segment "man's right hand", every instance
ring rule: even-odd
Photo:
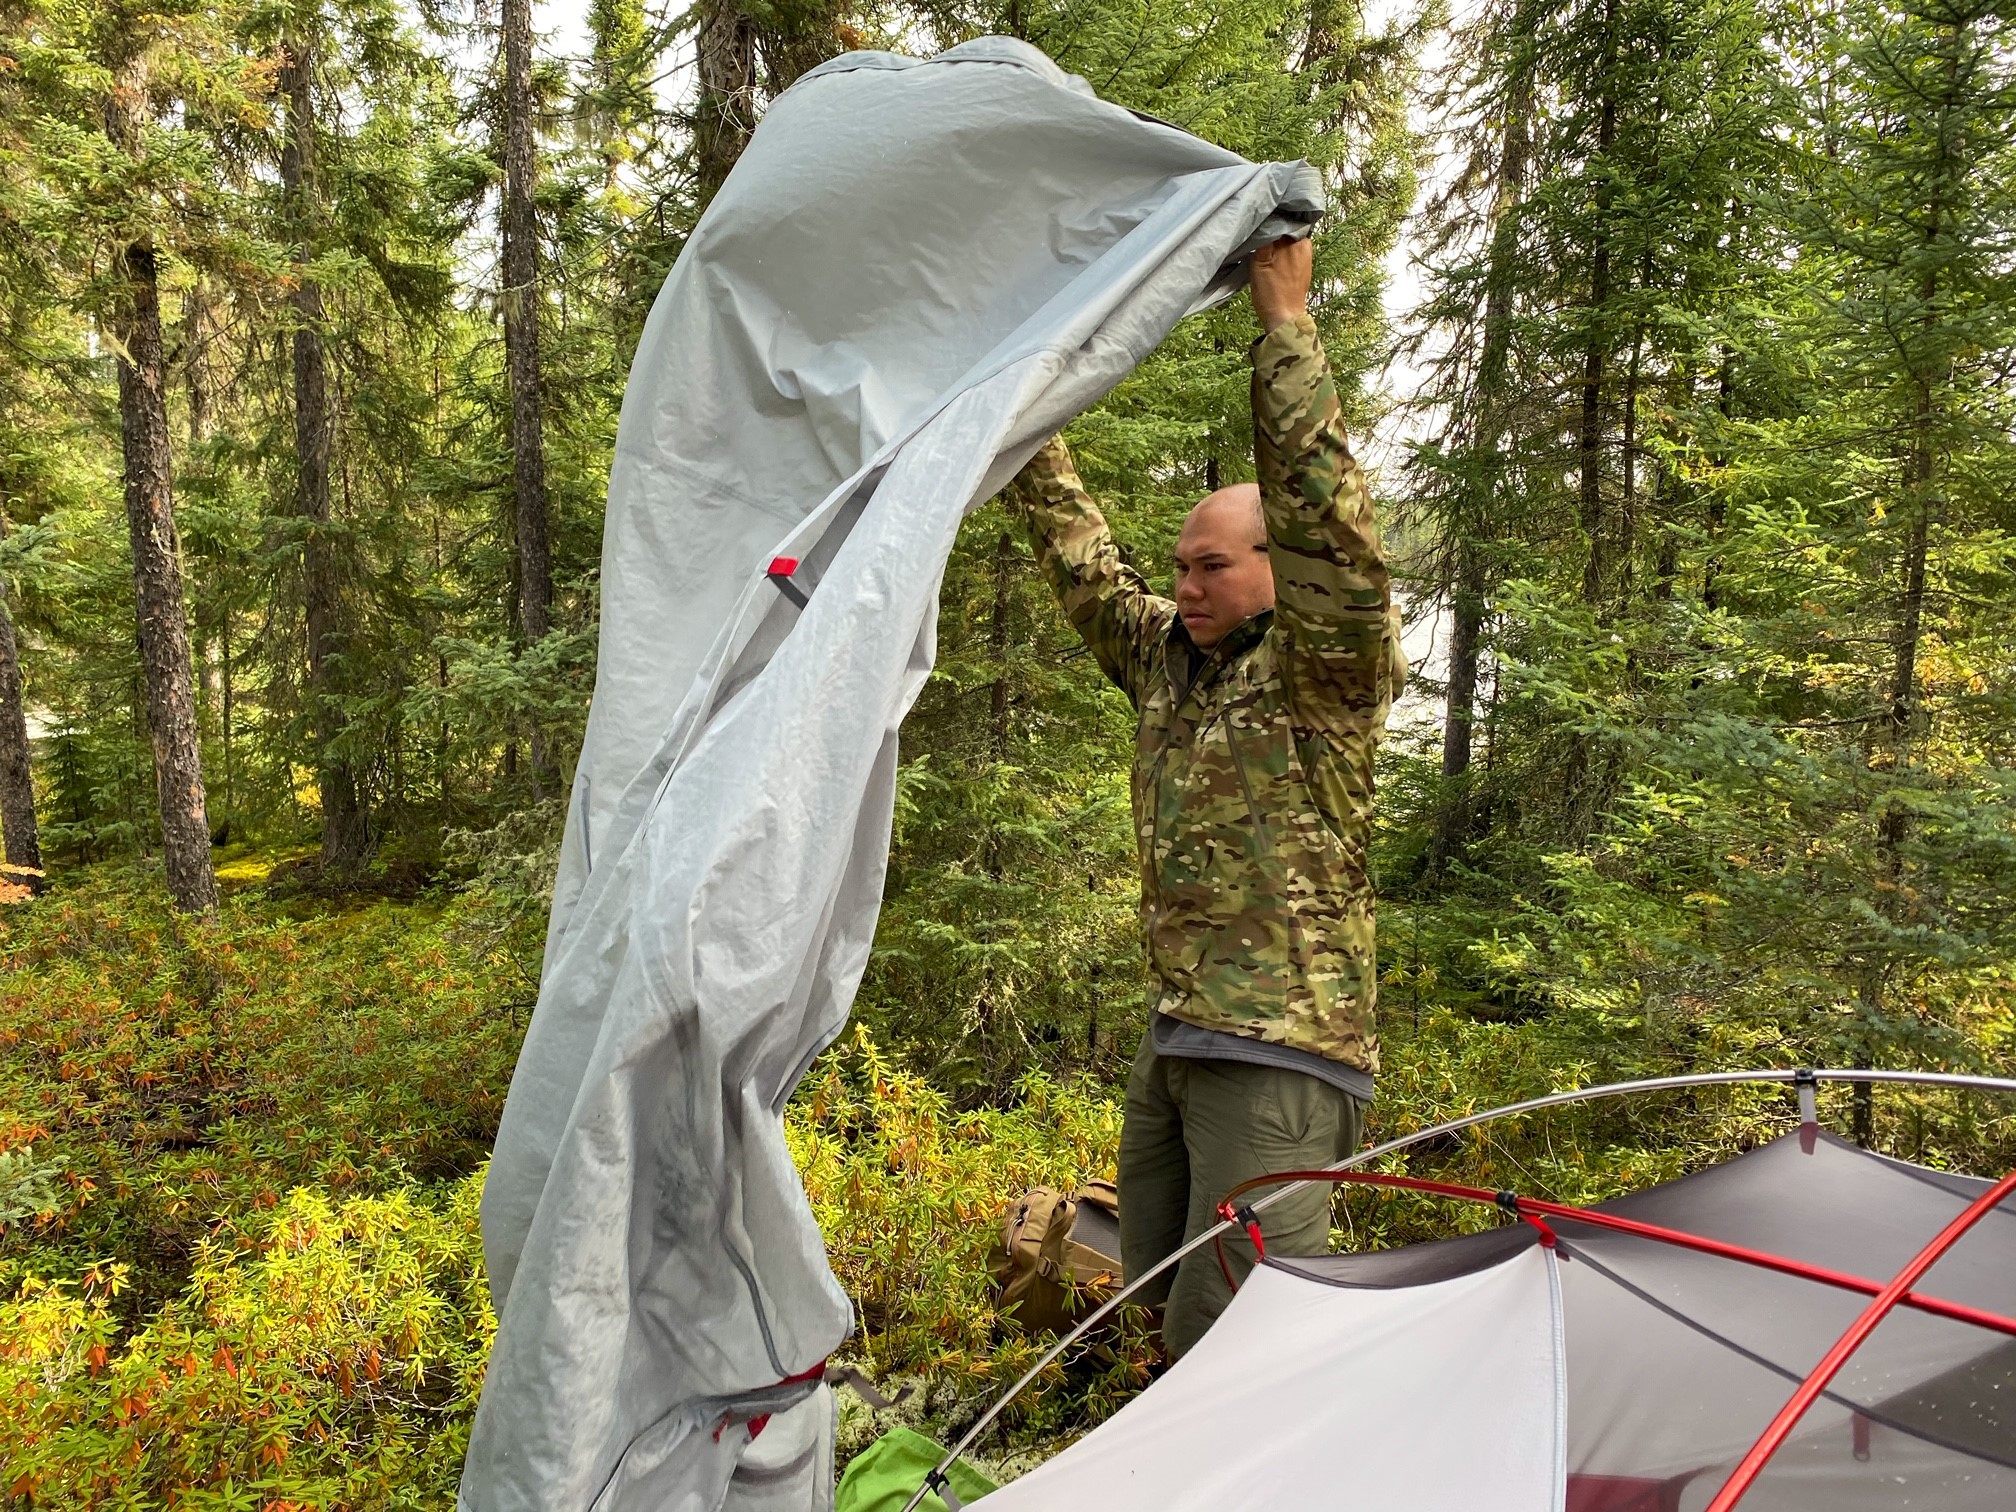
[[[1250,260],[1250,288],[1252,303],[1264,334],[1307,314],[1307,299],[1313,276],[1313,250],[1310,238],[1282,238],[1256,249]]]

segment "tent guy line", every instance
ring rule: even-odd
[[[1504,1118],[1580,1102],[1664,1091],[1715,1086],[1767,1083],[1791,1084],[1800,1091],[1802,1121],[1809,1121],[1810,1088],[1816,1083],[1882,1083],[2016,1093],[2016,1079],[1983,1077],[1954,1073],[1852,1068],[1791,1068],[1695,1073],[1637,1080],[1558,1092],[1465,1116],[1376,1145],[1325,1171],[1323,1180],[1434,1138]],[[1214,1243],[1236,1226],[1223,1220],[1164,1258],[1156,1267],[1129,1281],[1061,1337],[969,1427],[907,1501],[902,1512],[914,1512],[927,1494],[944,1491],[948,1470],[965,1455],[1007,1407],[1057,1359],[1152,1280],[1207,1243]],[[1250,1206],[1257,1214],[1306,1183],[1294,1182],[1275,1188]]]

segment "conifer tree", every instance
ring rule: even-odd
[[[160,85],[154,73],[161,20],[113,9],[93,29],[96,55],[104,70],[103,137],[130,179],[117,190],[125,198],[109,218],[111,279],[103,307],[106,333],[115,348],[125,488],[138,632],[167,888],[180,909],[213,913],[217,902],[174,504],[172,445],[167,403],[168,374],[161,315],[161,248],[153,220],[160,203],[142,187],[153,162]]]
[[[317,64],[321,19],[306,7],[282,34],[279,78],[286,123],[279,163],[293,260],[292,387],[296,476],[295,507],[303,523],[302,569],[306,630],[307,690],[317,755],[317,778],[323,827],[321,852],[324,868],[338,873],[358,867],[368,846],[367,821],[356,774],[345,746],[348,721],[343,702],[348,633],[330,496],[331,458],[335,433],[328,359],[323,333],[326,318],[323,294],[314,265],[322,210],[318,180]]]
[[[504,181],[501,210],[501,301],[510,386],[514,521],[517,556],[517,629],[524,647],[543,641],[551,625],[553,579],[545,455],[539,233],[535,201],[538,164],[531,0],[503,0],[501,42]],[[535,783],[542,782],[549,762],[542,729],[534,723],[531,739],[531,761]]]

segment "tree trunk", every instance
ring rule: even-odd
[[[296,320],[292,343],[297,470],[295,507],[304,522],[303,573],[310,724],[316,743],[317,779],[323,822],[321,857],[325,871],[347,872],[360,867],[368,850],[368,826],[352,764],[340,751],[349,722],[340,702],[341,660],[346,650],[336,549],[331,537],[330,475],[333,429],[329,402],[322,293],[311,272],[315,215],[313,54],[305,40],[286,42],[280,81],[287,103],[287,131],[280,164],[283,190],[293,226],[296,285],[291,297]]]
[[[0,833],[3,837],[6,866],[40,873],[42,862],[34,798],[18,645],[4,581],[0,581]],[[7,880],[39,887],[39,878],[10,875]],[[0,539],[5,537],[5,516],[0,514]]]
[[[1489,588],[1483,543],[1493,528],[1492,514],[1505,469],[1506,391],[1510,357],[1514,283],[1518,257],[1518,214],[1530,158],[1533,79],[1530,58],[1517,64],[1509,85],[1491,214],[1492,226],[1482,334],[1474,399],[1476,433],[1472,467],[1463,514],[1456,522],[1449,592],[1451,633],[1446,691],[1442,773],[1451,790],[1444,798],[1429,848],[1429,874],[1439,874],[1473,834],[1475,816],[1467,780],[1472,760],[1476,693]]]
[[[235,690],[230,616],[228,610],[220,619],[219,631],[221,651],[221,733],[224,761],[225,793],[225,811],[228,816],[235,811],[235,773],[234,754]]]
[[[1607,355],[1607,309],[1611,295],[1611,261],[1608,216],[1613,196],[1606,177],[1599,178],[1596,195],[1596,225],[1592,251],[1588,332],[1586,340],[1579,433],[1579,518],[1589,543],[1583,586],[1584,602],[1594,606],[1602,596],[1605,568],[1601,466],[1603,431],[1603,403]],[[1615,141],[1617,113],[1612,82],[1616,45],[1616,0],[1607,0],[1596,164],[1600,173],[1607,176],[1609,156]]]
[[[1448,697],[1443,746],[1443,777],[1452,780],[1464,776],[1470,768],[1484,605],[1483,563],[1476,542],[1467,538],[1457,543],[1457,564],[1451,602],[1451,636],[1448,655]]]
[[[746,145],[755,123],[757,92],[757,35],[754,21],[732,0],[707,0],[702,9],[696,42],[699,87],[694,132],[695,165],[703,202],[718,190]]]
[[[1910,532],[1906,544],[1901,597],[1893,642],[1893,659],[1889,711],[1894,765],[1902,762],[1915,725],[1917,708],[1916,660],[1921,638],[1929,539],[1930,493],[1933,481],[1933,465],[1926,433],[1931,407],[1929,385],[1921,377],[1912,449],[1906,463],[1906,487],[1911,500]]]
[[[990,622],[989,642],[996,673],[990,688],[990,755],[993,763],[1005,763],[1009,754],[1010,683],[1009,678],[1009,613],[1012,601],[1013,570],[1016,557],[1013,535],[1004,530],[998,539],[995,563],[995,590]]]
[[[1917,659],[1922,639],[1930,529],[1939,487],[1937,433],[1946,417],[1951,361],[1933,338],[1945,318],[1940,260],[1930,255],[1947,231],[1949,205],[1943,191],[1927,206],[1922,242],[1927,261],[1918,286],[1920,356],[1905,355],[1912,396],[1900,482],[1909,521],[1892,636],[1892,661],[1882,766],[1894,781],[1909,763],[1912,742],[1920,736]],[[1903,849],[1913,823],[1906,804],[1885,802],[1876,837],[1884,887],[1879,906],[1896,927],[1905,927],[1912,907],[1905,882]],[[1950,107],[1959,94],[1964,39],[1951,24],[1944,34],[1947,95],[1937,101],[1938,170],[1930,179],[1944,191],[1952,184],[1951,162],[1961,148]],[[1854,1118],[1857,1141],[1866,1145],[1873,1136],[1873,1096],[1859,1088]],[[1865,993],[1872,1007],[1881,1012],[1889,982],[1881,957],[1870,963]],[[1880,1046],[1870,1042],[1857,1064],[1875,1064]]]
[[[1593,255],[1590,302],[1591,328],[1585,351],[1579,431],[1579,516],[1589,544],[1583,583],[1583,601],[1594,606],[1601,598],[1605,571],[1601,482],[1602,410],[1606,352],[1600,324],[1610,295],[1610,262],[1606,236],[1599,232]],[[1615,113],[1606,101],[1604,116],[1606,127]]]
[[[181,361],[188,414],[187,418],[189,441],[192,449],[207,440],[211,429],[212,399],[208,371],[206,330],[210,309],[207,291],[199,280],[186,295],[181,337]]]
[[[1450,602],[1451,618],[1442,765],[1446,790],[1431,839],[1427,866],[1430,875],[1440,875],[1450,860],[1460,854],[1474,832],[1475,814],[1471,799],[1470,772],[1485,601],[1484,562],[1477,541],[1466,536],[1456,543],[1456,564]]]
[[[1717,483],[1709,488],[1706,523],[1711,552],[1703,566],[1702,603],[1711,612],[1721,605],[1721,561],[1711,549],[1719,547],[1726,519],[1726,504],[1721,485]],[[1723,431],[1726,438],[1728,420],[1733,416],[1735,404],[1735,354],[1727,344],[1721,346],[1717,376],[1717,409],[1724,423]],[[1728,458],[1724,443],[1719,441],[1711,457],[1718,474],[1727,464]]]
[[[504,333],[511,392],[513,465],[518,589],[518,630],[522,644],[528,647],[543,639],[550,629],[552,575],[543,445],[537,235],[533,198],[536,168],[536,150],[532,68],[531,0],[503,0],[506,136],[502,264]],[[547,764],[542,733],[535,727],[531,733],[530,754],[535,784],[543,779]]]
[[[190,651],[172,501],[171,460],[155,250],[150,238],[126,246],[119,261],[125,289],[112,328],[120,350],[117,364],[126,503],[135,580],[138,645],[144,673],[145,702],[162,829],[167,888],[177,907],[193,913],[214,913],[217,901],[199,746]]]
[[[1617,558],[1621,574],[1619,596],[1627,601],[1635,585],[1635,560],[1638,528],[1637,467],[1638,456],[1637,409],[1644,335],[1642,324],[1634,333],[1627,362],[1622,399],[1622,431],[1620,443],[1621,484],[1617,534]]]

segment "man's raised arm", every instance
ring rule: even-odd
[[[1306,241],[1260,249],[1253,267],[1253,302],[1266,333],[1255,346],[1252,398],[1258,471],[1276,592],[1276,625],[1291,702],[1301,720],[1332,735],[1375,731],[1397,689],[1398,645],[1389,646],[1390,577],[1363,474],[1350,451],[1332,377],[1306,305],[1310,248]]]
[[[1054,436],[1028,463],[1006,490],[1011,504],[1022,513],[1039,563],[1066,613],[1107,675],[1138,705],[1146,669],[1174,612],[1173,603],[1154,594],[1140,574],[1122,559],[1104,519],[1084,489],[1063,439]]]

